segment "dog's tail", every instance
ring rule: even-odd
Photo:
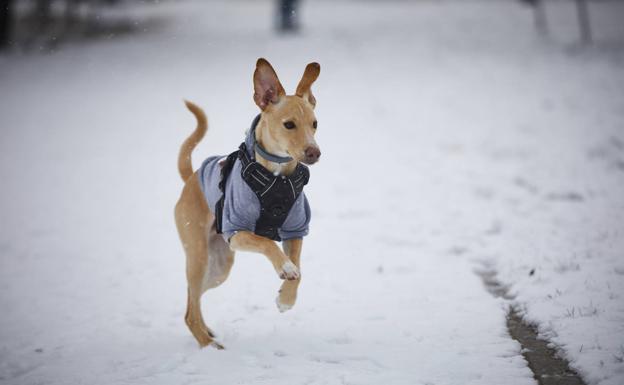
[[[197,126],[195,130],[184,142],[181,147],[178,159],[178,169],[181,177],[185,182],[193,173],[191,154],[194,149],[204,136],[208,127],[206,115],[202,109],[193,103],[185,100],[186,107],[192,112],[197,121]]]

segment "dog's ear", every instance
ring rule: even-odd
[[[256,67],[253,78],[254,86],[254,101],[263,111],[271,103],[277,103],[281,97],[285,95],[285,91],[278,78],[276,73],[268,61],[263,58],[259,58],[256,63]]]
[[[314,106],[316,105],[316,100],[311,91],[311,86],[315,81],[318,77],[320,73],[320,64],[314,62],[307,65],[305,69],[304,73],[297,87],[296,91],[296,95],[303,98],[307,100]]]

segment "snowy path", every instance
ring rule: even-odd
[[[580,230],[560,206],[575,200],[568,182],[594,175],[599,179],[598,200],[584,199],[586,217],[594,220],[587,237],[595,237],[606,226],[610,248],[596,256],[613,293],[623,293],[621,256],[622,172],[616,168],[620,150],[612,148],[587,167],[577,151],[620,141],[624,86],[617,60],[568,56],[534,41],[528,11],[513,3],[402,3],[405,8],[373,3],[308,3],[303,14],[312,29],[299,38],[276,39],[268,28],[272,9],[264,2],[195,2],[166,3],[136,12],[138,22],[156,18],[155,29],[133,37],[65,48],[53,55],[0,58],[0,177],[2,181],[0,266],[0,383],[15,384],[233,384],[534,384],[532,375],[505,327],[506,302],[490,297],[473,271],[484,263],[496,267],[507,280],[516,282],[545,252],[530,253],[530,245],[553,246],[545,237],[530,237],[532,226],[546,234],[559,224]],[[280,315],[273,301],[280,283],[268,262],[258,255],[239,254],[229,281],[203,298],[205,318],[229,350],[199,350],[182,321],[185,303],[184,260],[174,226],[172,210],[182,185],[174,165],[179,145],[195,124],[180,100],[186,98],[204,106],[210,121],[210,133],[194,154],[196,168],[207,154],[226,153],[236,147],[257,110],[251,100],[251,71],[258,56],[265,56],[274,64],[286,89],[291,93],[307,61],[318,60],[323,69],[315,90],[322,161],[314,167],[307,193],[313,208],[312,232],[303,245],[303,280],[296,308]],[[601,338],[622,330],[612,326],[623,318],[622,298],[615,295],[604,318],[595,317]],[[622,379],[622,367],[610,359],[605,384],[615,384]],[[598,384],[594,354],[578,364]],[[617,354],[618,338],[603,342],[605,357]],[[578,168],[578,175],[556,162],[557,155]],[[578,109],[598,96],[602,102],[579,114]],[[561,222],[552,222],[552,211],[562,214]],[[583,339],[584,332],[567,338]],[[596,217],[597,209],[610,214]]]

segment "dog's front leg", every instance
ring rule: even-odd
[[[297,296],[297,292],[301,277],[301,276],[295,280],[291,280],[283,282],[278,295],[276,302],[278,309],[282,312],[289,310],[294,306]],[[300,269],[300,256],[302,248],[302,239],[300,238],[283,241],[283,248],[286,255],[289,256],[293,263]]]
[[[233,250],[255,252],[263,254],[269,259],[281,279],[294,280],[299,279],[299,269],[281,249],[277,245],[274,241],[247,231],[240,231],[231,237],[230,242],[230,246]]]

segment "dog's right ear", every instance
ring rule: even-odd
[[[285,95],[285,91],[278,78],[276,73],[268,61],[263,58],[259,58],[256,63],[256,67],[253,78],[254,84],[254,101],[260,108],[262,110],[266,109],[269,103],[277,103],[281,97]]]

